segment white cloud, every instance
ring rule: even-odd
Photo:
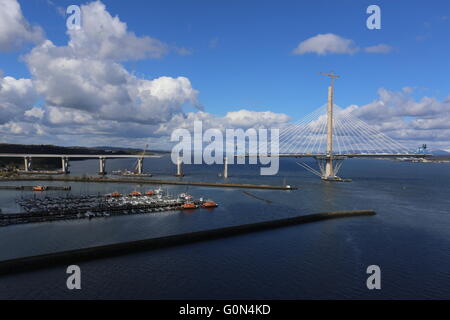
[[[23,114],[24,110],[31,106],[36,100],[38,96],[34,89],[31,79],[17,79],[8,76],[6,77],[0,77],[0,124],[5,123],[17,116]]]
[[[268,111],[262,112],[243,110],[230,112],[222,117],[204,112],[198,100],[198,91],[194,89],[189,79],[185,77],[172,77],[162,76],[151,80],[139,78],[125,69],[119,61],[149,57],[159,57],[165,50],[158,51],[159,46],[154,47],[150,46],[147,37],[137,37],[126,29],[126,25],[116,17],[112,17],[101,2],[93,2],[82,7],[83,19],[82,31],[68,31],[69,39],[67,45],[59,46],[46,39],[24,57],[33,79],[16,79],[9,77],[1,78],[0,105],[3,121],[0,125],[0,132],[5,140],[17,142],[22,139],[27,143],[40,143],[102,145],[125,145],[142,147],[144,140],[157,141],[158,147],[168,146],[169,137],[173,129],[184,127],[190,129],[195,120],[203,120],[205,128],[256,127],[267,127],[289,121],[289,116]],[[184,105],[195,106],[200,111],[184,113]],[[38,97],[46,103],[38,107],[32,105],[37,103]]]
[[[294,49],[293,53],[299,55],[307,53],[315,53],[319,55],[324,55],[333,53],[338,54],[353,54],[359,50],[355,45],[353,40],[347,39],[331,33],[327,34],[319,34],[313,37],[307,39],[303,41]]]
[[[19,121],[11,121],[4,124],[0,124],[0,132],[3,137],[3,139],[7,138],[12,135],[13,140],[14,139],[18,136],[22,137],[28,140],[30,138],[36,135],[40,136],[44,134],[41,124]],[[11,142],[16,142],[18,141],[12,140]]]
[[[176,113],[182,112],[184,105],[188,103],[196,107],[200,107],[197,97],[198,93],[192,86],[188,78],[182,77],[175,78],[167,77],[161,77],[151,80],[140,79],[130,73],[121,65],[113,61],[74,57],[69,47],[58,47],[48,41],[33,49],[31,53],[26,56],[26,61],[33,76],[37,91],[44,97],[47,104],[54,107],[69,108],[86,111],[105,119],[114,119],[122,121],[153,122],[167,121]]]
[[[60,125],[73,124],[95,124],[95,121],[93,117],[90,113],[80,110],[72,109],[57,107],[48,107],[47,116],[47,120],[52,124]]]
[[[160,57],[168,51],[167,45],[157,39],[146,36],[142,37],[137,37],[134,33],[127,30],[127,24],[121,21],[118,16],[112,17],[103,3],[99,1],[95,1],[81,6],[81,29],[68,30],[67,34],[71,37],[68,46],[72,49],[72,53],[77,57],[103,59],[108,59],[117,61],[126,60],[137,60],[147,58],[156,58]]]
[[[399,91],[391,91],[381,88],[378,92],[378,98],[372,102],[368,104],[360,106],[353,105],[346,108],[355,116],[361,119],[395,139],[401,140],[413,147],[423,143],[429,143],[430,146],[435,148],[450,147],[450,96],[441,101],[433,97],[423,97],[417,101],[410,96],[413,92],[409,86]]]
[[[344,38],[338,35],[331,33],[325,34],[318,34],[299,43],[297,47],[293,50],[293,54],[300,55],[310,53],[314,53],[318,55],[337,54],[354,54],[360,51],[361,48],[357,46],[353,40]],[[371,46],[361,49],[365,52],[370,53],[388,53],[392,50],[391,46],[384,44],[379,44],[377,45]]]
[[[116,17],[112,17],[101,2],[98,1],[82,6],[82,30],[68,31],[69,41],[66,46],[57,46],[49,40],[43,41],[24,57],[33,79],[15,79],[11,77],[0,77],[0,131],[5,139],[9,134],[18,137],[41,135],[50,141],[70,141],[72,145],[79,138],[89,142],[88,135],[92,138],[103,136],[120,138],[129,137],[142,137],[160,136],[155,132],[161,122],[170,122],[175,115],[183,114],[183,106],[187,104],[202,109],[197,97],[199,93],[193,88],[189,79],[185,77],[161,77],[150,80],[138,78],[126,70],[118,61],[146,58],[157,58],[166,52],[166,46],[159,41],[148,37],[137,37],[134,33],[127,31],[127,26]],[[33,107],[40,97],[46,103],[39,107]]]
[[[63,122],[62,116],[66,115],[69,121],[80,119],[66,109],[77,109],[79,117],[81,112],[89,112],[91,117],[108,120],[154,123],[170,120],[174,114],[183,112],[183,106],[188,104],[201,109],[198,99],[198,92],[193,88],[189,79],[185,77],[161,77],[151,80],[141,79],[128,72],[118,61],[122,60],[161,56],[165,51],[165,45],[158,41],[147,37],[136,37],[118,17],[112,17],[101,2],[97,1],[82,6],[82,29],[68,31],[69,41],[67,46],[56,46],[49,39],[33,49],[25,58],[33,78],[36,89],[52,109],[48,113],[50,123],[54,124]],[[63,108],[59,113],[53,108]]]
[[[45,112],[42,108],[34,107],[30,109],[25,111],[24,115],[27,117],[39,119],[42,119],[44,116]]]
[[[23,16],[20,5],[16,0],[0,0],[0,51],[8,51],[20,48],[24,44],[28,42],[38,43],[44,39],[43,32],[41,28],[37,26],[32,26],[27,22]]]
[[[290,120],[290,118],[288,115],[280,113],[276,113],[269,111],[259,112],[242,109],[238,111],[228,112],[225,117],[225,119],[230,126],[235,127],[247,128],[251,127],[255,128],[262,127],[270,127],[279,125],[284,124]]]

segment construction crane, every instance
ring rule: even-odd
[[[319,72],[319,74],[324,75],[330,78],[331,82],[331,85],[334,89],[334,81],[335,79],[340,77],[340,76],[336,74],[333,71],[329,74],[321,72]]]
[[[419,154],[424,154],[426,152],[427,146],[426,144],[422,144],[422,146],[419,146],[418,151]]]

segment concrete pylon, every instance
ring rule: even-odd
[[[61,158],[62,162],[62,172],[65,174],[69,173],[69,158],[67,157],[63,157]]]
[[[105,175],[107,173],[105,169],[106,167],[106,158],[104,157],[99,157],[99,174],[101,175]]]
[[[142,174],[143,172],[143,162],[144,158],[138,158],[137,172],[138,174]]]
[[[325,168],[325,178],[330,177],[335,177],[333,165],[333,86],[328,86],[328,96],[327,119],[327,156]]]
[[[182,158],[180,157],[178,157],[177,162],[177,172],[176,176],[183,176],[182,165]]]
[[[24,157],[24,170],[27,172],[32,170],[32,158],[30,157]]]
[[[228,178],[228,158],[226,157],[224,157],[224,169],[223,176],[224,178]]]

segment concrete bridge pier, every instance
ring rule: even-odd
[[[62,162],[62,171],[64,174],[68,174],[69,172],[69,158],[67,157],[63,157],[61,158]]]
[[[226,157],[224,157],[224,169],[223,176],[224,178],[228,178],[228,158]]]
[[[143,172],[143,162],[144,158],[138,158],[137,172],[138,174],[142,174]]]
[[[335,178],[335,174],[333,164],[333,160],[332,155],[328,155],[326,160],[325,167],[325,174],[324,178]]]
[[[27,156],[25,157],[24,158],[24,170],[27,172],[32,170],[32,158]]]
[[[184,176],[182,169],[182,158],[180,157],[178,157],[177,162],[177,171],[176,176]]]
[[[107,174],[105,167],[106,169],[106,158],[104,157],[100,157],[99,160],[99,175],[106,175],[106,172]]]

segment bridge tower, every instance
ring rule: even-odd
[[[333,105],[334,87],[334,83],[335,79],[341,77],[333,72],[328,74],[320,72],[320,74],[324,75],[330,78],[330,85],[328,88],[327,118],[327,134],[326,155],[320,158],[316,158],[319,162],[319,166],[322,170],[322,179],[329,181],[341,181],[343,180],[335,175],[338,170],[339,169],[334,167],[334,162],[336,159],[339,163],[339,168],[343,158],[339,157],[334,157],[333,152]]]

